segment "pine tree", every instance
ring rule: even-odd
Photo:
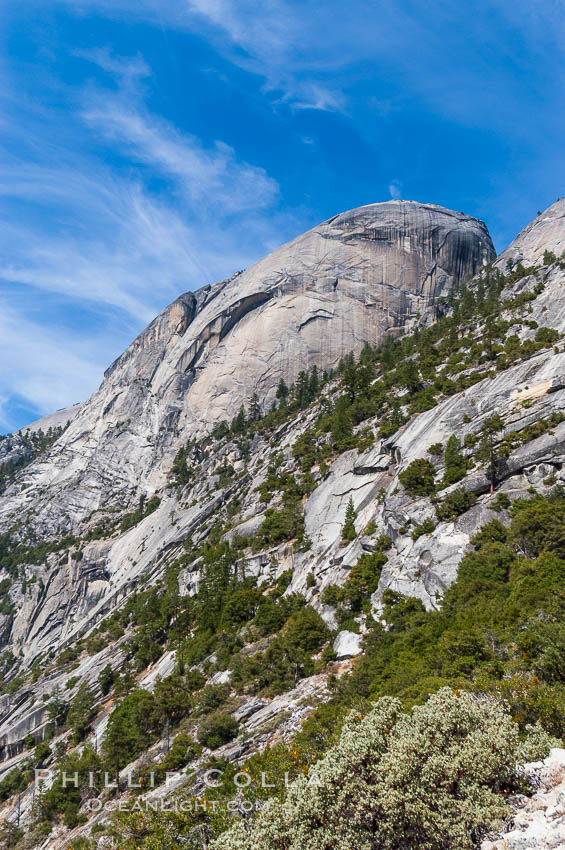
[[[475,296],[473,290],[468,288],[464,283],[461,289],[461,309],[463,318],[470,318],[474,314],[475,308]]]
[[[359,357],[359,362],[368,365],[372,365],[375,361],[375,351],[368,342],[365,342],[362,350]]]
[[[209,628],[212,632],[217,630],[219,615],[227,597],[228,589],[232,586],[234,578],[234,564],[236,560],[236,552],[230,548],[229,544],[222,542],[204,554],[204,570],[201,578],[198,597],[199,613],[199,625],[204,629]]]
[[[183,679],[179,674],[173,673],[173,674],[161,680],[157,680],[154,691],[154,694],[158,710],[167,724],[167,728],[171,728],[177,724],[181,719],[189,713],[190,709],[190,699],[189,694]]]
[[[239,410],[237,416],[232,420],[231,429],[234,434],[243,434],[245,431],[247,423],[247,420],[244,407],[242,405]]]
[[[481,313],[484,309],[485,295],[485,286],[483,278],[481,277],[478,282],[476,290],[476,302],[477,308]]]
[[[128,695],[132,691],[135,685],[135,678],[132,670],[127,667],[123,667],[122,674],[117,676],[114,681],[114,692],[116,697]]]
[[[286,406],[289,393],[288,387],[283,378],[281,378],[278,385],[276,393],[276,397],[279,401],[281,407]]]
[[[179,486],[184,486],[190,481],[191,473],[187,464],[191,447],[190,440],[185,446],[179,449],[175,457],[171,471],[175,483]]]
[[[341,382],[350,402],[354,401],[357,394],[357,367],[352,353],[350,353],[340,362]]]
[[[380,352],[380,360],[383,370],[387,371],[394,367],[396,361],[397,345],[396,341],[391,336],[387,336]]]
[[[250,422],[258,421],[261,417],[261,409],[258,396],[256,392],[254,392],[251,398],[249,408],[249,414],[248,418]]]
[[[115,676],[110,664],[107,664],[105,668],[101,672],[98,678],[99,685],[103,696],[106,696],[110,691],[114,683]]]
[[[415,392],[420,387],[421,383],[420,373],[417,365],[414,360],[407,360],[398,370],[399,383],[407,389],[411,393]]]
[[[444,454],[445,469],[442,483],[446,486],[453,484],[460,480],[465,476],[467,469],[467,462],[465,457],[461,451],[461,445],[458,439],[455,435],[451,435],[448,440]]]
[[[47,705],[47,714],[49,719],[53,724],[56,730],[57,729],[64,724],[68,709],[68,704],[62,698],[58,689],[53,692],[53,696]]]
[[[295,398],[297,403],[300,408],[306,407],[310,400],[309,393],[309,380],[308,375],[305,371],[301,371],[298,376],[295,387]]]
[[[77,743],[81,741],[85,738],[88,731],[89,725],[96,713],[94,695],[87,682],[83,682],[80,686],[71,704],[67,717],[67,725],[73,729],[73,740]]]
[[[347,398],[344,396],[337,401],[332,418],[331,434],[332,440],[338,450],[343,451],[352,447],[354,441],[352,421]]]
[[[156,701],[150,692],[139,689],[132,692],[120,703],[110,716],[102,747],[104,759],[109,768],[113,770],[118,782],[119,776],[119,771],[151,744],[160,726],[161,719]]]
[[[309,396],[310,400],[314,399],[318,395],[320,383],[318,370],[315,364],[310,371],[309,382]]]
[[[500,461],[504,455],[497,443],[497,435],[503,429],[504,425],[503,421],[499,415],[495,414],[485,421],[481,430],[481,439],[478,450],[476,454],[477,460],[485,466],[487,475],[490,482],[490,492],[493,493],[496,486]]]
[[[227,420],[222,420],[215,428],[212,433],[215,439],[221,439],[229,434],[229,426]]]
[[[397,427],[400,427],[404,423],[404,419],[402,413],[400,402],[397,398],[393,398],[391,404],[391,410],[390,419],[391,423]]]
[[[345,520],[342,532],[342,540],[345,542],[349,542],[355,539],[357,535],[355,527],[355,522],[357,515],[352,498],[350,496],[346,509]]]
[[[499,333],[496,321],[493,315],[489,315],[486,320],[482,336],[484,349],[488,359],[492,361],[496,359],[497,349],[497,345],[496,345]]]

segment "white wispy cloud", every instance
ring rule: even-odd
[[[9,412],[10,404],[14,399],[20,399],[39,416],[84,399],[85,387],[94,387],[99,379],[102,366],[101,355],[108,342],[104,335],[74,334],[55,328],[49,329],[42,322],[27,318],[24,311],[13,310],[2,298],[0,314],[0,359],[3,365],[0,381],[0,426],[11,431],[12,425]]]
[[[218,140],[211,149],[206,150],[196,138],[182,135],[168,123],[141,111],[133,111],[122,97],[100,96],[85,113],[85,119],[118,146],[126,149],[129,155],[157,169],[174,180],[191,204],[197,204],[203,213],[211,207],[230,213],[257,210],[274,202],[278,192],[278,184],[266,174],[263,169],[238,160],[233,148]]]
[[[463,6],[456,0],[432,0],[425,5],[406,0],[394,3],[366,0],[345,7],[333,0],[243,0],[80,0],[52,0],[82,14],[87,8],[111,16],[145,20],[163,27],[200,32],[234,63],[264,77],[266,90],[281,94],[278,99],[300,108],[353,112],[349,88],[361,72],[361,77],[383,66],[389,78],[432,103],[439,113],[465,121],[500,127],[515,119],[518,106],[528,94],[539,103],[556,82],[548,77],[545,85],[536,91],[537,66],[554,50],[562,55],[565,26],[561,3],[496,0],[471,0]],[[516,70],[530,65],[532,73],[526,81]],[[522,132],[521,122],[515,122],[515,132]],[[41,0],[18,0],[33,5]]]
[[[151,75],[151,69],[140,54],[125,57],[118,55],[107,47],[99,47],[95,48],[77,48],[71,51],[74,56],[84,59],[97,65],[105,71],[118,77],[123,86],[131,82],[136,82]]]
[[[260,5],[254,0],[80,0],[52,0],[80,15],[91,10],[111,17],[144,20],[161,27],[202,33],[235,64],[264,78],[264,90],[272,93],[274,104],[282,102],[301,110],[343,111],[347,104],[346,93],[338,86],[323,79],[324,73],[345,66],[364,50],[359,40],[363,31],[352,33],[350,19],[357,21],[359,14],[349,10],[348,18],[337,27],[335,8],[318,0],[301,0],[300,4],[281,0],[264,0]],[[89,55],[83,51],[76,53],[92,59],[108,69],[118,61],[110,55]],[[352,35],[359,43],[354,50],[352,44],[345,53],[342,46]],[[42,0],[20,0],[32,6]]]
[[[225,49],[233,62],[248,70],[263,76],[266,90],[283,92],[280,99],[297,109],[309,109],[325,111],[345,111],[348,98],[335,82],[329,83],[320,78],[326,72],[348,64],[348,57],[332,49],[332,45],[327,41],[321,50],[317,43],[319,36],[323,39],[330,31],[322,4],[307,2],[298,5],[279,0],[265,0],[259,8],[254,0],[188,0],[187,4],[190,15],[184,23],[194,26],[202,23],[209,36]],[[335,15],[332,19],[335,28]]]
[[[290,99],[295,109],[312,109],[324,111],[335,111],[339,112],[345,110],[346,106],[346,98],[343,92],[337,90],[333,90],[316,83],[306,83],[299,87],[291,93],[287,94],[285,99]]]
[[[7,146],[0,156],[0,275],[11,290],[65,299],[90,316],[86,344],[63,327],[57,329],[52,358],[42,358],[42,321],[33,320],[20,302],[7,301],[5,331],[16,345],[14,328],[21,327],[19,355],[0,375],[0,398],[19,395],[46,409],[76,400],[74,385],[63,399],[72,372],[59,384],[69,362],[86,376],[81,396],[89,393],[102,369],[102,351],[109,351],[108,335],[99,336],[91,329],[105,323],[120,346],[163,305],[183,291],[220,278],[246,265],[301,229],[301,223],[278,213],[276,180],[220,140],[205,142],[150,111],[151,68],[136,46],[128,57],[102,46],[87,49],[72,45],[76,61],[93,63],[93,77],[108,74],[107,87],[99,82],[77,91],[67,81],[53,99],[41,100],[43,77],[31,63],[38,94],[22,91],[10,78],[1,54],[0,127]],[[532,2],[432,0],[427,4],[362,0],[346,7],[332,0],[156,0],[49,0],[82,18],[89,13],[154,25],[156,34],[172,29],[199,35],[226,60],[258,77],[254,93],[274,108],[293,107],[300,122],[305,110],[340,114],[385,162],[379,129],[416,103],[429,122],[440,116],[459,128],[481,128],[510,144],[518,137],[526,138],[533,155],[510,165],[513,177],[495,175],[492,180],[507,183],[497,194],[498,208],[504,191],[510,207],[531,205],[523,190],[544,168],[552,182],[561,158],[563,79],[552,70],[563,55],[564,26],[561,4]],[[5,0],[30,16],[45,7],[45,0]],[[402,174],[409,192],[411,162],[393,162],[383,173]],[[399,179],[382,179],[380,190],[401,198],[404,190]],[[302,127],[298,131],[306,145],[322,137]],[[417,156],[418,138],[414,136],[414,150],[406,149],[405,160]],[[58,52],[62,45],[45,43],[41,50]],[[34,365],[43,378],[40,387],[33,382]],[[544,73],[549,54],[554,62]],[[507,185],[517,186],[513,197]]]
[[[98,384],[104,367],[158,311],[182,292],[220,279],[250,264],[283,240],[291,218],[279,216],[273,208],[279,185],[260,168],[241,160],[233,149],[219,140],[208,147],[147,110],[144,101],[144,81],[151,73],[142,57],[122,58],[102,49],[80,53],[112,75],[117,87],[89,87],[79,99],[72,130],[56,111],[4,95],[3,105],[15,114],[6,123],[6,146],[0,153],[0,280],[5,286],[2,319],[0,394],[4,399],[19,398],[42,414],[86,397]],[[77,312],[85,317],[79,335],[67,327],[48,328],[58,320],[31,316],[20,294],[25,293],[29,303],[63,299],[65,316]],[[126,169],[112,167],[110,159],[89,149],[79,153],[85,138],[130,163]],[[42,137],[47,126],[52,130],[61,120],[62,133],[48,133],[49,144]]]
[[[139,182],[119,178],[95,162],[76,160],[66,163],[16,163],[12,160],[0,187],[3,197],[46,212],[46,219],[33,215],[18,217],[1,216],[0,277],[8,282],[29,285],[41,290],[60,294],[95,305],[116,307],[138,320],[147,320],[163,299],[173,299],[183,284],[189,289],[204,270],[198,255],[196,235],[173,208],[150,197]]]

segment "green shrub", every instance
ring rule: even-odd
[[[205,718],[200,725],[198,731],[198,740],[201,745],[213,750],[227,743],[237,736],[238,730],[238,723],[228,712],[217,712]]]
[[[262,635],[268,635],[277,631],[283,626],[286,619],[286,615],[285,610],[272,599],[267,598],[258,606],[254,621],[256,626]]]
[[[230,691],[230,686],[225,684],[214,685],[208,684],[200,691],[197,709],[198,708],[199,713],[205,714],[215,710],[227,702]]]
[[[545,249],[543,257],[543,265],[551,265],[557,261],[556,255],[551,250]]]
[[[266,511],[265,518],[257,532],[257,539],[262,543],[266,543],[272,545],[291,540],[302,536],[304,531],[304,526],[302,509],[300,503],[296,503],[279,509],[271,508]]]
[[[48,760],[51,755],[51,749],[49,745],[46,741],[40,741],[36,746],[34,751],[33,760],[34,767],[40,767]]]
[[[251,827],[240,821],[214,843],[214,850],[278,850],[283,847],[295,850],[350,850],[354,847],[375,850],[399,850],[406,847],[421,850],[444,850],[452,847],[461,850],[473,850],[480,835],[507,810],[501,792],[512,783],[519,750],[519,732],[506,711],[495,700],[479,700],[467,693],[456,694],[445,687],[409,715],[402,713],[400,701],[383,696],[365,717],[353,712],[344,723],[338,745],[309,770],[308,776],[293,781],[284,800],[271,799],[258,815]]]
[[[14,768],[5,775],[0,782],[0,802],[4,802],[14,794],[23,791],[31,780],[33,776],[31,769],[27,771],[24,764],[24,768]]]
[[[202,748],[190,735],[184,732],[180,732],[176,736],[170,749],[159,763],[157,771],[157,775],[159,779],[164,779],[164,774],[168,771],[173,772],[179,770],[189,762],[192,761],[200,755]]]
[[[431,445],[428,449],[428,454],[434,456],[438,456],[442,453],[443,449],[443,445],[440,441]]]
[[[328,627],[320,616],[309,604],[291,615],[283,631],[284,640],[290,651],[299,650],[309,653],[317,651],[329,637],[330,633]]]
[[[417,540],[421,535],[426,534],[433,532],[435,528],[435,524],[431,518],[425,518],[423,522],[415,526],[412,532],[411,536],[413,540]]]
[[[321,599],[322,603],[329,606],[336,607],[342,600],[342,588],[334,584],[332,584],[325,587],[321,595]]]
[[[565,498],[562,490],[558,489],[546,499],[540,496],[529,499],[518,499],[513,502],[510,512],[512,517],[511,532],[512,539],[530,557],[535,557],[543,551],[556,553],[560,558],[565,559]]]
[[[545,346],[549,346],[552,345],[559,340],[560,336],[558,332],[554,329],[549,327],[540,327],[536,330],[535,337],[535,342],[541,343]]]
[[[506,493],[497,493],[496,497],[493,501],[490,506],[491,510],[498,512],[506,509],[511,505],[511,501]]]
[[[399,474],[399,479],[405,489],[410,495],[417,496],[430,496],[435,490],[435,467],[428,459],[420,458],[410,463],[404,471]]]
[[[436,514],[439,521],[449,521],[453,520],[466,511],[476,503],[476,497],[473,493],[462,488],[459,488],[452,493],[448,495],[440,502],[436,506]]]
[[[375,546],[377,551],[381,552],[385,552],[389,550],[392,544],[392,540],[389,536],[385,534],[380,534],[377,538],[375,542]]]
[[[447,443],[444,455],[444,459],[445,469],[443,479],[443,485],[448,486],[453,484],[465,477],[467,470],[467,461],[461,450],[461,444],[455,435],[451,435]]]

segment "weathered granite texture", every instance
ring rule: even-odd
[[[102,385],[75,415],[68,430],[45,458],[33,465],[7,498],[0,501],[0,530],[23,516],[43,535],[69,529],[96,510],[117,501],[132,505],[142,493],[152,493],[164,484],[167,468],[180,441],[208,431],[222,419],[230,419],[255,391],[266,408],[272,401],[281,376],[290,384],[301,370],[316,365],[325,370],[336,366],[342,356],[367,342],[379,343],[387,332],[396,333],[453,285],[476,272],[493,258],[492,242],[482,221],[433,205],[394,201],[362,207],[335,217],[285,245],[243,273],[193,293],[183,294],[155,319],[106,372]]]
[[[73,420],[82,406],[80,402],[65,408],[62,408],[37,420],[22,428],[18,433],[25,434],[32,432],[37,432],[41,430],[45,433],[51,428],[56,429],[60,427],[66,427]]]
[[[558,257],[565,251],[565,198],[561,198],[539,215],[525,227],[507,249],[497,258],[496,265],[504,269],[509,259],[513,263],[522,262],[524,266],[529,266],[542,263],[545,251],[548,250]]]

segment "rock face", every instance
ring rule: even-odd
[[[246,271],[214,285],[181,296],[153,322],[108,369],[101,387],[73,416],[70,427],[49,454],[22,478],[19,491],[0,501],[0,528],[7,528],[23,514],[42,535],[67,530],[99,508],[113,503],[132,504],[142,492],[150,494],[164,484],[167,467],[179,442],[206,432],[223,419],[231,419],[256,391],[265,409],[272,403],[280,377],[291,383],[300,370],[314,366],[331,370],[348,351],[359,351],[365,342],[379,343],[387,333],[397,333],[438,297],[446,295],[453,285],[478,271],[493,258],[492,242],[482,221],[433,205],[395,201],[365,206],[337,216],[288,243]]]
[[[509,259],[514,263],[520,261],[526,266],[542,263],[545,250],[551,251],[558,258],[565,250],[565,197],[557,201],[524,228],[512,243],[497,259],[497,265],[504,269]]]
[[[62,427],[66,427],[75,417],[78,413],[81,407],[81,403],[77,403],[69,407],[62,408],[37,420],[22,428],[19,433],[23,434],[34,433],[40,431],[46,432],[51,428],[56,429]]]
[[[406,202],[391,202],[364,207],[339,215],[284,246],[222,288],[209,310],[200,313],[179,347],[179,364],[194,380],[180,418],[181,426],[199,432],[227,417],[257,391],[265,408],[271,404],[279,378],[294,380],[299,370],[313,366],[332,369],[346,352],[360,349],[365,342],[379,343],[388,332],[398,332],[406,322],[474,270],[479,269],[492,258],[490,238],[481,222],[441,208]]]
[[[481,843],[481,850],[559,850],[565,846],[565,749],[554,748],[544,761],[525,765],[524,772],[535,791],[530,798],[521,796],[512,803],[508,828],[497,837],[486,840]]]

